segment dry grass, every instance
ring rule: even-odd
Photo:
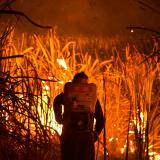
[[[149,59],[141,63],[146,57],[145,53],[140,53],[135,44],[128,42],[123,42],[122,46],[119,39],[114,39],[77,37],[58,37],[51,31],[46,35],[36,35],[28,37],[24,35],[15,40],[13,33],[8,36],[3,47],[1,57],[14,56],[17,58],[0,59],[1,67],[1,76],[2,80],[0,84],[1,95],[0,100],[1,107],[2,129],[10,138],[4,141],[0,146],[5,147],[9,145],[13,148],[11,153],[16,153],[18,157],[32,154],[36,157],[41,156],[41,159],[56,159],[59,155],[57,153],[59,142],[53,128],[55,125],[52,105],[54,97],[63,90],[64,83],[72,79],[75,72],[84,71],[90,76],[90,81],[96,83],[98,87],[98,98],[100,99],[102,106],[106,111],[106,135],[107,149],[111,157],[118,157],[123,159],[134,155],[136,159],[141,158],[146,155],[148,156],[146,151],[159,153],[159,145],[159,109],[160,95],[158,87],[160,82],[159,75],[160,70],[159,57],[157,56]],[[57,59],[64,59],[67,69],[65,69],[58,63]],[[100,144],[99,156],[103,155],[103,146]],[[158,50],[158,44],[155,42],[153,46],[153,50]],[[101,134],[100,141],[103,142],[103,137]],[[103,101],[106,95],[106,102]],[[55,152],[50,152],[52,148]],[[20,55],[24,57],[17,57]]]

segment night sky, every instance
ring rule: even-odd
[[[160,14],[153,11],[144,6],[139,4],[136,0],[18,0],[13,4],[12,8],[17,10],[22,11],[30,17],[30,18],[38,23],[45,25],[57,26],[59,33],[65,34],[69,34],[100,35],[115,34],[126,31],[125,27],[130,26],[142,26],[160,30],[160,24],[159,20],[160,18]],[[23,18],[21,18],[17,25],[18,29],[18,32],[38,33],[42,33],[45,31],[32,25]],[[153,7],[160,11],[160,2],[148,0],[144,1],[149,4]],[[5,19],[7,19],[5,15]]]

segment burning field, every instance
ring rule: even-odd
[[[47,160],[59,159],[60,155],[60,141],[59,136],[61,133],[61,126],[57,124],[54,118],[53,107],[53,101],[55,96],[63,91],[64,84],[72,79],[75,73],[82,71],[86,72],[89,77],[90,82],[96,83],[98,87],[98,97],[101,103],[106,120],[105,123],[105,128],[102,133],[99,140],[96,144],[96,156],[99,160],[103,159],[105,152],[108,159],[124,159],[126,160],[137,159],[160,160],[160,89],[159,91],[160,80],[159,42],[155,39],[148,41],[136,43],[132,40],[128,40],[124,41],[119,38],[102,38],[94,37],[90,38],[84,37],[66,37],[58,36],[52,29],[47,35],[38,35],[28,36],[24,34],[16,39],[13,32],[6,29],[6,33],[2,33],[0,41],[0,130],[0,159],[4,160],[8,159],[17,160],[25,159],[30,160],[36,159]]]

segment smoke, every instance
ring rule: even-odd
[[[147,26],[151,27],[153,26],[157,26],[158,20],[158,15],[152,14],[148,11],[141,10],[139,6],[135,3],[131,3],[130,1],[126,0],[120,0],[122,1],[117,0],[113,1],[109,0],[69,0],[71,1],[61,0],[29,0],[26,1],[22,0],[17,0],[13,7],[15,9],[22,11],[35,21],[38,23],[45,25],[57,26],[59,33],[73,35],[73,34],[92,35],[103,35],[117,33],[125,31],[126,26],[134,25]],[[45,32],[45,31],[34,26],[30,24],[25,20],[21,18],[19,22],[17,27],[19,32],[37,33],[41,33]]]

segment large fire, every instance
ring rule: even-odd
[[[137,49],[131,46],[125,46],[125,52],[119,53],[113,46],[113,39],[110,47],[113,49],[108,51],[109,44],[107,40],[103,39],[99,42],[83,38],[78,39],[74,42],[70,44],[70,38],[65,41],[67,44],[62,43],[51,31],[46,37],[35,36],[31,37],[23,38],[23,41],[13,41],[12,36],[8,38],[7,44],[3,48],[3,57],[14,55],[15,56],[20,54],[24,57],[4,60],[1,63],[1,72],[9,74],[14,81],[17,80],[15,89],[12,83],[8,85],[8,89],[14,89],[17,98],[19,97],[21,101],[11,107],[10,101],[5,101],[4,97],[0,99],[2,104],[9,107],[3,109],[2,117],[7,117],[8,125],[11,127],[16,128],[13,122],[18,121],[24,124],[23,135],[27,135],[37,141],[40,139],[46,141],[47,138],[41,138],[40,134],[51,136],[55,134],[55,129],[60,135],[62,127],[56,123],[53,110],[53,100],[56,95],[63,91],[63,87],[66,82],[70,81],[75,73],[81,71],[85,71],[90,78],[90,81],[96,83],[98,87],[98,96],[104,111],[106,119],[106,139],[103,139],[103,135],[100,136],[100,146],[96,145],[100,152],[99,156],[103,156],[103,149],[107,147],[108,156],[113,159],[119,157],[123,158],[127,156],[131,158],[138,158],[148,156],[150,160],[160,160],[160,154],[159,137],[160,129],[159,125],[160,120],[159,115],[159,100],[160,95],[158,87],[160,83],[159,75],[160,69],[160,64],[157,57],[150,58],[144,61],[146,55],[139,53]],[[92,48],[84,53],[83,47],[87,49],[89,42],[91,47],[96,46],[97,48]],[[20,104],[24,101],[26,102],[16,110],[15,105]],[[105,55],[100,55],[103,46]],[[25,130],[25,126],[30,129]],[[92,54],[88,52],[93,50]],[[106,146],[103,145],[106,140]],[[111,50],[112,52],[108,55]]]

